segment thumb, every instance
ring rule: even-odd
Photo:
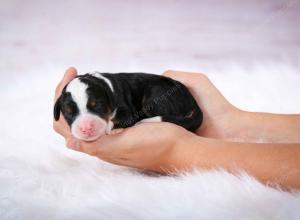
[[[67,69],[63,77],[63,78],[56,88],[55,91],[55,96],[54,100],[56,101],[61,94],[63,89],[65,86],[67,84],[73,79],[77,76],[77,70],[73,67],[71,67]]]

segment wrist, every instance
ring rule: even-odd
[[[199,162],[201,159],[204,163],[204,160],[202,160],[202,156],[204,152],[203,150],[203,146],[201,142],[202,139],[206,139],[189,132],[189,135],[187,135],[183,137],[179,137],[175,143],[172,147],[166,159],[165,164],[165,171],[169,173],[173,173],[192,170],[193,169],[200,166]]]
[[[251,112],[245,111],[240,110],[239,116],[236,121],[236,128],[235,132],[237,137],[234,141],[245,142],[263,142],[262,137],[263,139],[264,133],[264,128],[260,125],[264,125],[264,118],[259,114],[255,112]]]
[[[228,105],[222,112],[220,117],[214,123],[219,125],[214,126],[216,130],[212,130],[214,135],[203,135],[208,137],[226,141],[233,141],[235,142],[242,141],[244,137],[245,130],[245,123],[246,119],[248,116],[248,112],[239,109],[234,106],[230,105]],[[201,132],[199,136],[202,136]]]
[[[252,113],[242,110],[236,108],[234,111],[234,116],[231,118],[233,126],[232,131],[231,129],[230,139],[228,139],[228,140],[236,142],[244,142],[248,140],[250,138],[246,136],[250,135],[249,134],[249,130],[251,126],[250,123],[250,114]]]
[[[228,111],[226,117],[226,121],[222,123],[226,125],[223,128],[220,132],[222,134],[217,138],[219,139],[227,141],[240,142],[250,142],[257,141],[258,137],[255,127],[257,127],[257,123],[262,119],[257,118],[255,114],[255,113],[242,110],[239,109],[235,107],[232,107],[230,111]]]

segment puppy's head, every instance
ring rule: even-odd
[[[71,129],[72,135],[77,138],[87,141],[91,141],[96,139],[102,135],[109,132],[111,128],[110,129],[109,121],[114,113],[113,93],[107,83],[103,80],[92,75],[87,74],[85,75],[81,75],[74,79],[68,84],[64,88],[61,95],[56,102],[54,108],[54,117],[56,121],[59,120],[60,113],[61,111]]]

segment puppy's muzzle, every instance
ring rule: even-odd
[[[72,131],[73,136],[80,139],[88,141],[92,141],[105,134],[105,129],[106,131],[107,124],[105,120],[95,115],[89,114],[83,114],[85,115],[80,115],[74,122],[71,129]]]

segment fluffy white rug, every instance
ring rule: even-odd
[[[177,176],[148,176],[127,168],[119,167],[105,163],[97,159],[65,148],[63,140],[52,131],[52,97],[54,88],[60,76],[47,73],[38,75],[37,69],[23,76],[20,74],[2,78],[0,98],[1,102],[0,153],[0,219],[159,219],[300,219],[300,194],[296,192],[292,194],[264,186],[251,177],[244,174],[237,177],[222,171],[215,171],[205,172],[197,171]],[[244,68],[233,65],[229,68],[209,70],[210,77],[230,101],[242,108],[252,110],[283,112],[300,112],[299,96],[300,92],[299,84],[300,80],[299,69],[284,65],[277,64],[250,68]]]

